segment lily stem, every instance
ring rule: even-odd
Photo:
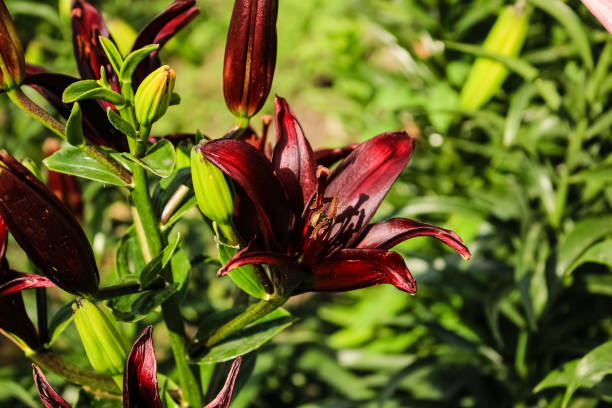
[[[57,135],[65,140],[65,125],[56,119],[38,105],[27,96],[23,92],[19,87],[6,93],[12,101],[23,110],[32,116]],[[80,148],[96,161],[119,177],[126,185],[131,185],[132,181],[132,174],[122,165],[99,147],[86,140]]]
[[[39,337],[42,343],[47,343],[49,340],[48,319],[47,298],[46,288],[36,288],[36,294],[37,316],[38,325]]]
[[[181,313],[177,295],[175,294],[162,304],[162,315],[169,333],[170,343],[179,376],[179,381],[185,399],[191,407],[199,407],[203,405],[200,389],[194,373],[188,363],[185,348],[185,336],[184,320]],[[163,237],[159,228],[160,223],[156,216],[153,208],[149,191],[147,177],[145,169],[139,166],[134,167],[134,189],[130,192],[135,212],[134,221],[137,231],[141,231],[138,235],[144,258],[148,262],[163,250]],[[139,140],[131,145],[133,154],[138,157],[142,156],[146,147],[146,140],[149,135],[150,127],[140,129]],[[167,269],[164,276],[168,281],[172,281],[172,273]]]
[[[249,324],[270,313],[284,304],[287,300],[287,298],[280,296],[275,296],[267,300],[262,300],[248,307],[245,311],[235,318],[221,327],[209,337],[205,344],[209,348],[215,345]]]
[[[103,395],[107,397],[110,395],[118,395],[120,391],[111,376],[99,374],[92,371],[82,369],[66,361],[58,355],[50,351],[40,351],[28,356],[32,361],[44,370],[52,371],[72,383],[83,386],[88,391],[96,395]]]

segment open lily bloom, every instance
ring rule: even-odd
[[[147,326],[133,344],[127,358],[125,367],[123,385],[123,407],[128,408],[146,407],[151,408],[162,408],[162,402],[158,391],[157,366],[152,340],[152,326]],[[33,375],[38,392],[42,402],[48,408],[72,408],[69,404],[53,389],[38,366],[33,365]],[[224,387],[213,401],[204,408],[228,408],[241,362],[241,356],[233,362]]]
[[[88,295],[97,292],[99,281],[99,276],[94,255],[88,240],[78,222],[71,213],[48,188],[16,160],[5,152],[0,151],[0,216],[15,239],[35,265],[43,272],[45,276],[33,274],[14,273],[12,278],[0,286],[0,297],[10,295],[26,288],[57,286],[71,293],[79,295],[83,294]]]
[[[416,221],[400,218],[373,224],[369,222],[394,182],[410,160],[415,140],[403,132],[384,133],[359,145],[331,172],[326,167],[317,166],[314,153],[298,121],[285,100],[278,97],[275,101],[277,140],[271,161],[262,153],[249,144],[242,141],[225,139],[208,142],[200,147],[202,155],[214,164],[236,183],[241,204],[235,218],[237,228],[250,245],[238,253],[221,268],[220,274],[225,274],[237,267],[248,264],[267,264],[272,266],[273,277],[288,294],[310,291],[346,291],[383,283],[394,284],[398,289],[414,294],[416,290],[416,284],[401,255],[388,250],[401,241],[418,236],[431,236],[440,240],[458,252],[465,258],[471,257],[469,251],[458,236],[451,231]]]
[[[107,79],[113,88],[118,91],[120,87],[117,74],[113,69],[97,37],[102,36],[112,39],[101,13],[91,4],[84,0],[74,0],[71,15],[72,23],[74,52],[81,79],[100,80],[100,67],[104,67]],[[142,29],[132,46],[132,51],[149,44],[159,44],[160,48],[140,63],[133,74],[132,84],[135,89],[147,75],[162,65],[158,54],[160,50],[173,36],[190,22],[199,12],[194,0],[176,0]],[[86,100],[80,102],[83,113],[84,134],[92,143],[107,146],[122,151],[129,150],[124,136],[107,121],[106,108],[113,105],[103,100]],[[71,111],[71,104],[62,103],[62,95],[65,88],[80,79],[65,75],[50,73],[38,67],[28,66],[24,83],[34,88],[57,109],[62,116],[68,118]]]

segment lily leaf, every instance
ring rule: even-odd
[[[171,175],[175,165],[176,159],[176,152],[171,142],[165,139],[157,142],[148,149],[144,157],[138,158],[130,154],[124,153],[123,156],[155,174],[163,178],[169,177]]]
[[[82,80],[69,85],[64,91],[62,98],[64,102],[69,103],[87,99],[103,99],[117,106],[124,105],[125,101],[124,97],[118,93],[103,86],[98,81],[92,80]]]
[[[134,70],[137,68],[138,64],[150,54],[155,51],[159,48],[159,44],[151,44],[139,49],[134,51],[127,56],[119,73],[119,80],[123,83],[131,83]]]
[[[590,388],[597,384],[608,374],[612,373],[612,340],[599,346],[592,350],[580,359],[569,362],[563,365],[561,369],[555,370],[550,373],[535,387],[534,392],[538,392],[544,389],[554,387],[565,386],[566,389],[562,403],[562,408],[567,407],[570,400],[575,391],[582,387]]]
[[[49,346],[53,345],[54,343],[61,334],[68,326],[71,322],[73,318],[72,309],[72,303],[74,302],[69,302],[60,308],[52,317],[49,324]]]
[[[115,72],[119,72],[122,68],[123,64],[123,59],[120,52],[117,48],[113,41],[109,38],[99,35],[98,38],[102,47],[104,50]]]
[[[293,324],[297,319],[292,316],[288,311],[282,308],[279,308],[247,326],[213,347],[198,361],[198,364],[211,364],[230,360],[240,355],[246,354],[260,347],[285,329]],[[220,324],[218,317],[214,315],[202,322],[201,327],[206,327],[208,323],[215,321]]]
[[[110,107],[107,107],[107,116],[111,124],[118,130],[130,138],[135,139],[137,135],[137,132],[133,125],[123,118],[116,112]]]
[[[60,150],[43,160],[43,162],[49,170],[72,175],[108,184],[119,186],[128,186],[123,180],[114,173],[99,163],[94,159],[78,148],[74,147],[67,147]]]
[[[174,240],[160,253],[147,264],[140,273],[140,283],[142,288],[148,287],[160,274],[171,259],[178,246],[181,238],[179,233]]]
[[[82,114],[80,106],[78,103],[74,103],[71,113],[66,123],[66,136],[67,140],[71,145],[75,146],[79,146],[83,144],[84,140],[82,125]]]

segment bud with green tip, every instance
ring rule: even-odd
[[[147,76],[139,86],[135,96],[135,110],[136,118],[141,125],[148,127],[164,115],[171,101],[175,82],[175,72],[169,67],[165,65],[159,68]]]
[[[104,374],[111,375],[121,389],[123,382],[122,378],[127,356],[127,348],[124,340],[117,329],[114,318],[100,309],[93,303],[85,299],[77,299],[73,305],[73,311],[74,321],[85,350],[87,356],[92,367],[100,373]]]
[[[25,76],[25,61],[23,48],[15,27],[14,23],[3,0],[0,0],[0,90],[7,90],[12,89],[20,85]]]
[[[232,192],[224,175],[217,167],[203,157],[200,151],[202,146],[201,144],[194,147],[191,152],[191,164],[193,185],[198,205],[203,214],[224,229],[233,225],[233,216],[234,208]],[[225,237],[233,241],[232,237]],[[237,244],[235,241],[231,244]]]

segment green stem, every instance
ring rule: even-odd
[[[250,306],[241,314],[229,322],[222,326],[212,335],[208,339],[204,345],[209,348],[217,344],[231,335],[249,324],[270,313],[284,304],[287,300],[287,298],[280,296],[275,296],[268,300],[262,300],[257,303]]]
[[[202,407],[202,399],[199,386],[194,373],[188,363],[185,348],[185,337],[184,320],[181,313],[177,295],[176,294],[162,304],[162,315],[169,333],[170,343],[178,372],[181,388],[187,402],[193,407]],[[163,245],[163,239],[159,227],[159,221],[156,216],[153,208],[149,191],[146,171],[138,165],[134,170],[134,189],[130,192],[135,211],[134,221],[145,260],[149,261],[162,251]],[[138,157],[142,155],[146,147],[145,141],[151,128],[141,128],[140,140],[133,144],[133,154]],[[167,280],[172,280],[171,274],[165,271]]]
[[[135,282],[136,283],[131,283],[119,285],[105,287],[103,288],[99,288],[95,295],[95,299],[99,300],[110,299],[121,296],[138,293],[142,291],[139,283]]]
[[[61,376],[70,382],[84,387],[90,392],[94,394],[101,395],[119,394],[120,391],[111,376],[105,375],[82,369],[66,361],[56,354],[50,351],[40,351],[28,356],[31,360],[45,371],[51,371]]]
[[[36,295],[37,315],[38,325],[39,337],[42,343],[47,343],[49,340],[48,321],[47,298],[46,292],[46,288],[36,288]]]
[[[60,122],[43,109],[33,101],[18,88],[6,92],[12,101],[23,110],[35,118],[50,130],[63,139],[65,139],[65,125]],[[124,182],[130,186],[132,182],[132,175],[126,168],[97,146],[86,140],[84,144],[81,148],[96,161],[115,174]]]

